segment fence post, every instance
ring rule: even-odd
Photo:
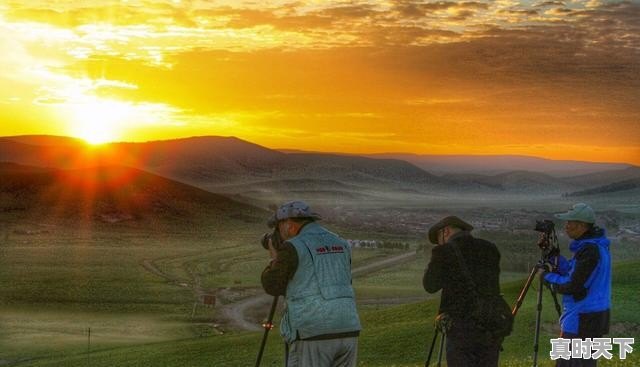
[[[91,329],[92,328],[88,327],[88,335],[87,354],[87,366],[90,367],[90,362],[91,344]]]

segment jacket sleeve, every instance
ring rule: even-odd
[[[549,259],[549,263],[550,262],[556,266],[556,270],[554,272],[559,274],[561,275],[565,275],[569,273],[570,267],[568,260],[563,256],[561,255],[557,255],[559,256],[554,256]]]
[[[549,273],[544,276],[545,280],[554,285],[557,292],[574,296],[575,300],[580,300],[586,297],[587,290],[585,285],[590,276],[598,264],[600,257],[597,245],[590,244],[581,249],[575,256],[575,267],[573,272],[569,275],[563,275],[556,273]]]
[[[438,291],[443,288],[444,266],[444,260],[443,247],[440,245],[433,247],[430,261],[424,273],[423,280],[423,286],[426,291],[430,293],[434,293]]]
[[[292,278],[296,271],[298,266],[298,257],[295,248],[290,243],[286,242],[282,244],[282,248],[277,251],[277,255],[263,271],[261,277],[262,286],[266,293],[275,296],[285,295],[288,282]]]

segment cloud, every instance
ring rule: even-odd
[[[171,66],[164,56],[196,49],[229,49],[244,51],[268,48],[326,48],[350,45],[369,46],[382,42],[385,47],[393,42],[397,46],[408,44],[427,45],[434,43],[467,41],[479,36],[478,30],[487,24],[503,30],[512,30],[551,26],[560,23],[570,25],[574,29],[595,16],[606,21],[616,22],[626,15],[620,9],[636,16],[638,4],[630,2],[607,3],[597,7],[589,7],[583,2],[567,5],[560,1],[548,1],[536,3],[510,1],[480,2],[394,0],[390,2],[326,2],[310,4],[303,2],[271,2],[269,6],[248,6],[249,2],[208,3],[200,2],[102,2],[92,7],[85,2],[74,5],[48,5],[44,2],[33,2],[27,7],[18,2],[11,2],[5,16],[16,23],[25,20],[42,22],[59,26],[73,34],[68,46],[75,46],[69,53],[78,58],[86,58],[102,54],[117,54],[123,57],[145,59],[158,66]],[[127,45],[126,53],[119,45]],[[156,47],[155,52],[148,47]]]
[[[556,6],[563,7],[565,6],[565,2],[561,1],[546,1],[533,5],[536,7],[554,7]]]
[[[576,125],[584,126],[579,135],[585,139],[600,138],[597,130],[606,124],[608,138],[627,143],[640,139],[637,123],[640,112],[640,6],[637,2],[533,1],[355,1],[291,2],[200,1],[161,2],[133,1],[123,2],[66,2],[62,5],[46,1],[10,2],[0,12],[0,50],[5,55],[0,61],[1,100],[6,102],[17,96],[4,86],[31,86],[28,99],[52,106],[69,85],[91,95],[124,96],[138,105],[166,106],[165,112],[179,121],[201,121],[200,127],[225,124],[269,130],[269,126],[284,131],[329,132],[351,123],[353,132],[391,130],[395,136],[415,143],[444,126],[482,131],[481,143],[504,138],[522,143],[527,139],[545,140],[550,137],[529,135],[542,121],[551,121],[555,128],[542,129],[541,135]]]
[[[515,15],[520,16],[520,15],[529,16],[535,16],[539,14],[537,9],[523,9],[519,10],[515,9],[501,9],[503,10],[499,10],[499,14]]]

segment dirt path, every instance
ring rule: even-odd
[[[164,272],[150,259],[146,259],[141,262],[141,266],[149,272],[164,279],[173,285],[191,289],[196,297],[206,293],[216,294],[217,301],[217,323],[224,324],[227,328],[236,330],[257,331],[261,330],[259,319],[263,313],[265,317],[273,297],[266,294],[260,289],[251,290],[252,293],[237,301],[238,294],[229,288],[213,290],[203,289],[200,285],[200,281],[195,273],[187,271],[192,279],[186,280]],[[418,255],[414,252],[408,252],[358,267],[352,270],[353,277],[357,277],[410,261]],[[396,304],[413,301],[417,301],[424,298],[409,297],[411,298],[377,299],[363,300],[363,304]]]
[[[261,291],[259,293],[239,301],[222,306],[220,310],[221,316],[224,320],[234,326],[234,329],[254,331],[262,330],[256,317],[251,317],[252,314],[256,314],[255,310],[261,310],[265,318],[272,300],[272,296],[266,295]],[[414,252],[408,252],[388,258],[386,258],[351,270],[354,277],[358,277],[366,274],[413,260],[418,255]],[[372,299],[363,301],[366,304],[398,304],[404,301],[414,301],[417,297],[411,297],[406,299],[395,298],[391,300],[381,299]],[[420,298],[416,300],[421,300],[424,298]]]
[[[252,318],[248,317],[250,310],[260,309],[264,309],[265,319],[270,306],[270,304],[273,300],[273,297],[266,294],[262,293],[244,299],[238,302],[232,303],[225,305],[220,308],[220,321],[229,323],[234,329],[252,331],[258,331],[263,329],[256,320],[252,320]],[[282,302],[281,298],[278,302]]]

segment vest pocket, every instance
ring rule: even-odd
[[[328,286],[320,287],[321,292],[323,299],[349,298],[354,298],[354,292],[351,286],[332,285],[334,286]]]

